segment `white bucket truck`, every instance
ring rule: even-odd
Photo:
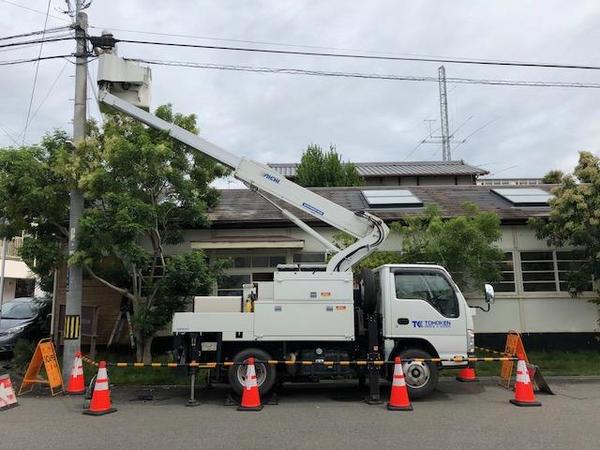
[[[430,393],[436,386],[440,368],[467,366],[467,361],[419,362],[410,358],[466,358],[474,352],[473,310],[468,304],[449,274],[443,267],[432,265],[385,265],[373,270],[363,270],[358,291],[354,289],[353,266],[378,248],[388,235],[389,229],[382,220],[368,212],[352,212],[325,198],[288,180],[266,165],[242,158],[149,113],[150,69],[117,56],[112,35],[104,35],[96,46],[99,57],[99,101],[170,135],[175,139],[199,150],[234,170],[234,176],[280,210],[283,215],[319,241],[332,256],[326,265],[279,265],[272,281],[243,285],[243,297],[195,297],[193,311],[174,313],[171,329],[180,344],[180,362],[242,362],[252,355],[258,360],[312,361],[317,364],[268,364],[259,362],[256,366],[258,386],[263,394],[285,381],[355,376],[363,382],[368,376],[371,401],[379,401],[379,375],[388,376],[390,366],[323,364],[319,361],[391,360],[398,355],[405,359],[404,370],[411,397],[420,397]],[[284,207],[282,202],[303,211],[356,238],[356,242],[344,249],[340,249]],[[210,371],[216,381],[228,381],[234,391],[241,392],[245,379],[246,367],[240,363]],[[485,297],[489,304],[494,300],[493,288],[486,284]]]

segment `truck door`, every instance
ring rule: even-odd
[[[443,271],[426,269],[392,269],[392,276],[390,280],[392,297],[387,329],[391,333],[389,337],[402,338],[421,338],[430,342],[436,349],[440,357],[449,358],[458,355],[466,356],[467,350],[466,323],[466,313],[454,288],[454,284]]]

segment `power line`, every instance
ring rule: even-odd
[[[47,26],[49,15],[50,8],[52,0],[48,0],[47,4],[46,15],[43,28],[42,36],[35,69],[32,88],[31,94],[26,117],[25,126],[22,135],[22,146],[24,144],[29,123],[37,82],[39,71],[39,66],[41,54],[42,54],[45,36],[45,30]]]
[[[33,58],[14,60],[0,61],[0,66],[21,64],[34,62],[54,59],[63,58],[68,58],[74,56],[71,54],[64,54],[62,55],[58,55],[46,56],[37,58]]]
[[[249,47],[238,47],[211,45],[167,42],[124,39],[115,39],[115,42],[135,44],[204,49],[259,53],[278,54],[302,56],[312,56],[377,60],[400,61],[427,62],[459,64],[499,66],[525,67],[565,69],[596,70],[600,70],[600,66],[570,64],[519,62],[466,59],[440,58],[415,57],[405,56],[381,56],[361,54],[341,53],[317,52],[289,50],[283,50]]]
[[[70,29],[72,27],[66,26],[50,28],[49,29],[20,34],[16,35],[0,37],[0,41],[7,40],[38,35],[40,34],[45,35],[51,34]]]
[[[13,6],[33,12],[44,15],[45,17],[46,13],[45,12],[40,10],[21,5],[17,3],[6,0],[0,0],[0,2],[12,5]],[[62,17],[56,16],[49,14],[49,17],[65,22],[69,22],[70,23],[71,21]]]
[[[70,40],[75,39],[71,36],[66,37],[58,37],[47,39],[49,38],[42,39],[38,39],[26,41],[16,42],[5,44],[0,44],[0,48],[14,47],[19,46],[31,44],[46,43],[56,42]]]
[[[69,62],[70,61],[66,60],[65,61],[61,69],[47,91],[46,94],[37,107],[33,114],[32,113],[31,121],[33,121],[39,111],[49,97],[58,81],[63,73]]]
[[[202,69],[238,71],[280,74],[317,76],[370,79],[396,81],[433,82],[438,82],[438,77],[422,76],[349,72],[326,71],[294,68],[279,68],[259,66],[224,65],[219,64],[176,61],[169,61],[148,59],[128,58],[128,60],[154,65],[184,67]],[[549,87],[582,88],[600,88],[600,83],[567,82],[553,81],[504,80],[499,80],[464,78],[448,77],[447,83],[510,86]]]
[[[187,34],[158,32],[117,28],[109,26],[90,26],[90,28],[101,30],[107,29],[111,31],[117,31],[138,34],[193,39],[213,41],[232,42],[251,44],[267,45],[283,47],[303,48],[312,49],[340,51],[360,52],[367,54],[392,55],[397,54],[392,52],[342,47],[337,47],[313,45],[279,42],[255,40],[228,38]],[[402,53],[402,55],[428,57],[441,57],[451,59],[461,58],[417,53]],[[476,58],[464,58],[482,61],[486,61],[486,59]]]

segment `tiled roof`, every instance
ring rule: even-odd
[[[459,175],[474,175],[478,176],[490,173],[484,169],[467,164],[462,161],[420,161],[398,162],[362,162],[354,163],[360,176],[367,177],[396,176],[435,176],[448,175],[452,176]],[[286,177],[291,178],[295,177],[298,163],[269,163],[268,165],[279,172]]]
[[[508,201],[492,192],[493,186],[466,185],[450,185],[446,186],[419,186],[401,187],[409,190],[427,205],[437,204],[446,218],[464,214],[464,202],[475,203],[482,211],[489,211],[497,213],[504,223],[525,223],[531,216],[548,216],[549,207],[515,207]],[[290,224],[288,220],[274,207],[253,191],[244,189],[220,190],[221,196],[219,203],[209,214],[214,227],[230,227],[261,226]],[[370,209],[360,190],[390,189],[390,186],[377,187],[315,188],[311,190],[340,205],[353,211],[367,210],[387,221],[399,220],[408,215],[420,213],[424,208],[404,208]],[[320,222],[305,212],[284,205],[304,221],[312,223]],[[538,188],[550,191],[552,185],[539,185]],[[518,186],[507,186],[506,189],[519,189]]]

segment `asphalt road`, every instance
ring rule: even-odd
[[[222,404],[228,392],[224,387],[198,391],[200,406],[193,408],[183,406],[188,394],[186,388],[128,389],[113,388],[113,406],[119,410],[115,413],[99,417],[81,415],[82,397],[60,397],[53,398],[31,395],[20,397],[18,407],[0,412],[0,446],[3,450],[16,449],[178,449],[183,448],[224,449],[268,448],[287,449],[414,449],[442,448],[481,449],[600,449],[600,382],[554,383],[556,396],[538,395],[543,404],[542,408],[519,408],[508,403],[512,393],[489,383],[465,384],[444,380],[435,394],[427,399],[413,402],[413,412],[390,412],[382,405],[372,406],[361,402],[362,394],[353,382],[322,383],[315,385],[290,385],[285,387],[277,405],[268,405],[260,412],[239,412]],[[139,400],[139,394],[152,394],[154,399],[150,401]]]

